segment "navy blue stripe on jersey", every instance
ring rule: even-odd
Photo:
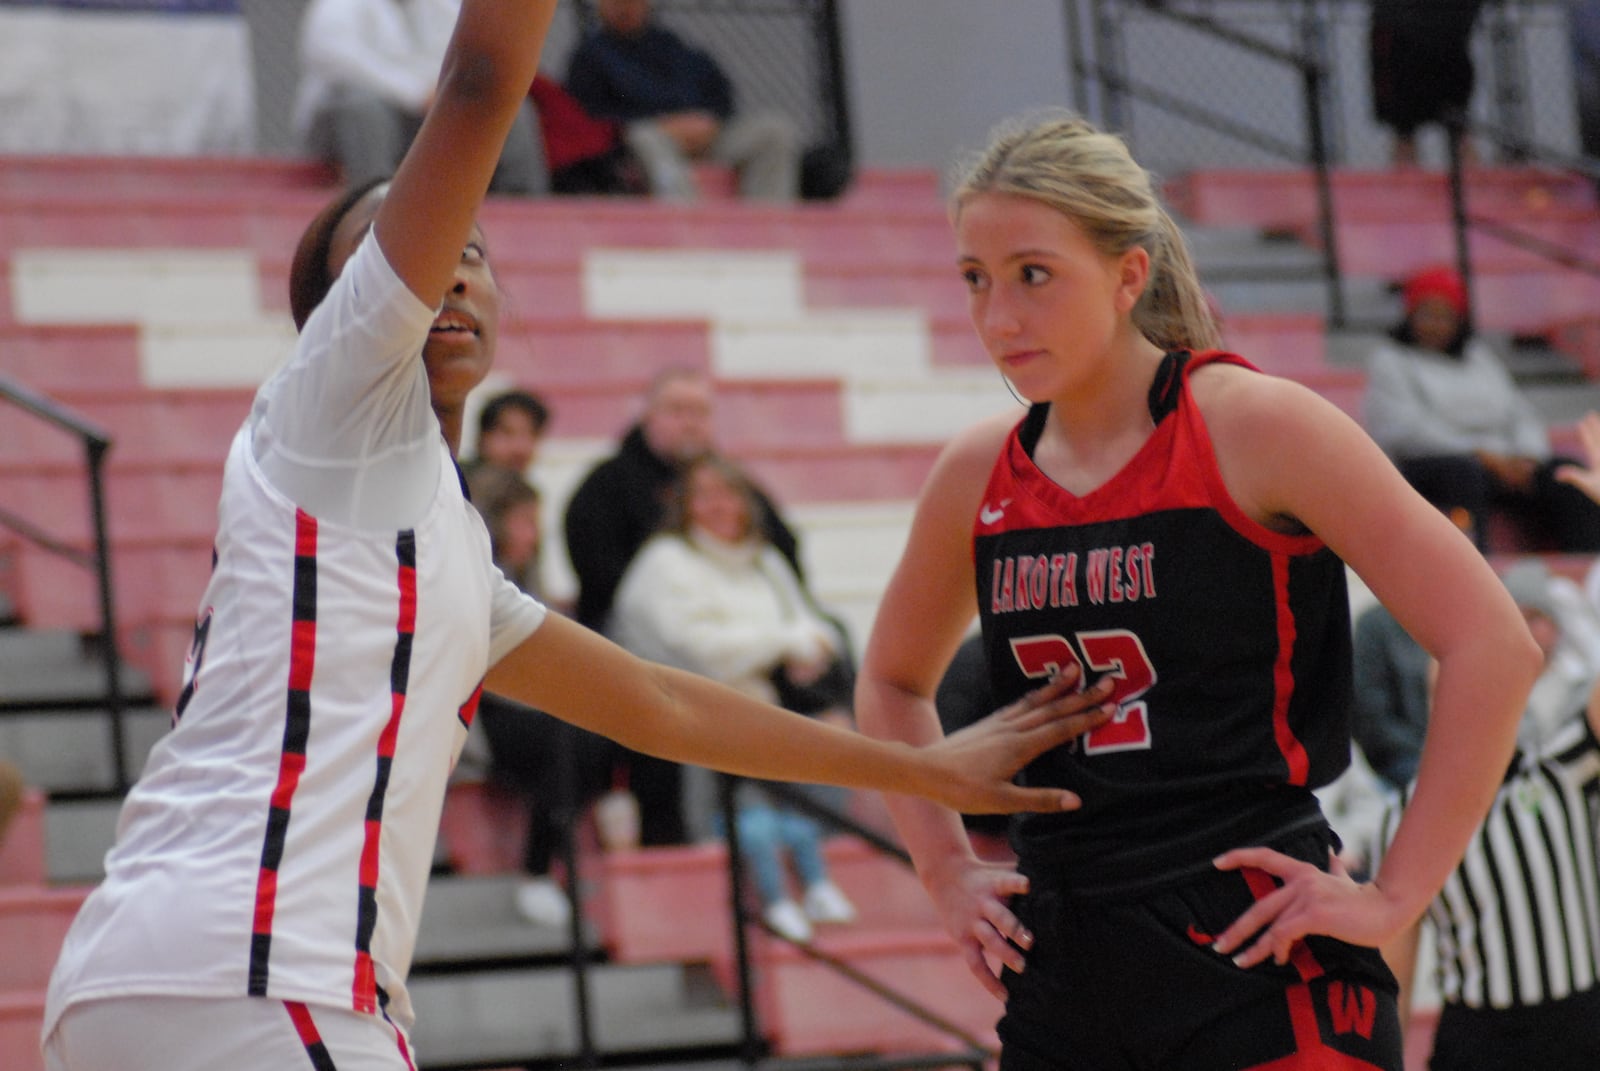
[[[297,510],[293,575],[290,661],[284,732],[278,779],[271,799],[257,885],[248,976],[248,994],[264,997],[268,990],[272,929],[278,882],[278,870],[285,847],[295,793],[305,766],[311,719],[310,691],[314,672],[316,641],[316,581],[317,521],[303,510]]]
[[[285,1002],[285,1007],[289,1013],[299,1038],[315,1071],[336,1071],[336,1065],[313,1020],[309,1009],[306,1004],[295,1002]]]
[[[415,532],[408,530],[400,532],[396,542],[397,580],[397,626],[395,647],[390,671],[391,693],[391,715],[378,741],[374,785],[368,800],[359,880],[353,1008],[370,1014],[378,1009],[378,992],[371,953],[371,938],[377,923],[377,891],[383,814],[408,687],[416,621],[417,597],[417,565]]]

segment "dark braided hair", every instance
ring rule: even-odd
[[[321,210],[304,231],[297,245],[292,262],[289,280],[289,293],[291,310],[297,330],[302,329],[312,313],[326,296],[334,281],[328,262],[334,233],[342,220],[355,205],[372,190],[389,180],[380,178],[356,185]]]

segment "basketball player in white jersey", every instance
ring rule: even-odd
[[[1027,760],[1106,720],[1104,689],[1075,694],[1067,676],[969,730],[924,749],[875,741],[766,706],[698,677],[642,662],[515,590],[492,565],[487,534],[462,492],[454,462],[466,396],[489,369],[500,300],[474,220],[506,135],[531,83],[556,0],[465,0],[430,115],[391,185],[344,197],[314,220],[296,254],[291,290],[302,332],[295,356],[260,391],[227,459],[213,563],[174,724],[126,801],[104,880],[75,920],[52,979],[43,1030],[51,1071],[410,1069],[411,1010],[405,988],[447,778],[484,686],[650,753],[755,777],[816,781],[923,794],[966,812],[1069,809],[1079,802],[1066,791],[1020,789],[1008,780]]]

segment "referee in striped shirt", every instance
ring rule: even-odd
[[[1600,869],[1597,865],[1600,820],[1600,688],[1587,658],[1561,642],[1561,617],[1543,564],[1531,559],[1514,566],[1504,577],[1547,655],[1546,669],[1535,687],[1519,730],[1518,749],[1495,801],[1462,860],[1428,910],[1436,938],[1439,990],[1443,1001],[1429,1071],[1595,1071],[1600,1068]],[[1402,984],[1402,1016],[1406,1016],[1421,922],[1383,951]],[[1404,798],[1386,813],[1381,834],[1385,846],[1394,835]]]

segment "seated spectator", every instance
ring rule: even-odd
[[[817,607],[781,553],[763,538],[755,522],[759,506],[748,479],[729,461],[707,454],[687,465],[662,531],[647,542],[628,569],[617,592],[614,622],[617,639],[631,650],[711,677],[771,703],[808,690],[806,715],[848,721],[854,675],[840,671],[845,640]],[[754,874],[767,923],[790,940],[809,941],[814,923],[851,921],[856,915],[852,904],[829,878],[821,851],[822,829],[814,819],[767,796],[756,783],[744,783],[737,792],[737,823],[741,849]],[[794,866],[802,892],[798,900],[789,889],[783,861],[785,853]]]
[[[575,617],[584,626],[610,634],[609,619],[618,582],[643,543],[659,529],[683,466],[713,448],[713,385],[707,374],[695,369],[671,368],[659,373],[645,394],[641,418],[625,434],[615,454],[599,463],[581,482],[569,502],[564,521],[565,544],[578,584]],[[616,780],[636,794],[641,802],[680,797],[682,776],[676,764],[618,747]],[[645,807],[640,808],[640,842],[644,847],[686,843],[689,835],[679,807]],[[761,531],[799,575],[798,541],[769,498],[757,489]]]
[[[501,467],[526,478],[535,463],[550,421],[550,412],[542,398],[526,390],[514,389],[499,393],[486,402],[479,414],[474,458],[462,464],[467,471],[486,463]]]
[[[301,22],[299,44],[301,73],[292,126],[307,152],[339,169],[344,185],[353,188],[393,174],[432,103],[445,52],[459,11],[459,0],[311,0]],[[543,195],[549,187],[536,111],[531,103],[525,106],[508,136],[490,190],[505,194]]]
[[[1591,665],[1586,675],[1560,656],[1564,635],[1545,566],[1531,558],[1509,569],[1504,577],[1548,659],[1518,731],[1517,753],[1486,818],[1428,913],[1435,931],[1438,980],[1443,1003],[1428,1067],[1433,1071],[1576,1071],[1600,1066],[1600,897],[1596,890],[1596,849],[1600,820],[1591,803],[1600,789],[1600,691]],[[1415,968],[1421,920],[1384,950],[1401,983],[1403,1017]],[[1393,837],[1404,799],[1384,817],[1384,838]]]
[[[1370,354],[1362,419],[1368,431],[1421,494],[1448,512],[1460,511],[1480,548],[1489,549],[1488,522],[1493,514],[1502,514],[1527,533],[1530,550],[1600,551],[1600,507],[1579,491],[1563,483],[1555,474],[1571,460],[1552,456],[1548,433],[1541,418],[1487,342],[1473,335],[1466,324],[1466,292],[1459,276],[1449,268],[1431,268],[1410,278],[1403,287],[1405,315],[1390,337]]]
[[[584,775],[595,767],[595,746],[582,744],[578,729],[537,710],[486,692],[456,770],[470,770],[519,796],[526,802],[528,823],[522,861],[523,878],[515,893],[516,910],[528,921],[540,926],[563,927],[571,920],[571,902],[551,873],[580,803],[597,795],[594,778]],[[541,535],[538,491],[514,470],[487,463],[473,467],[467,479],[471,498],[490,532],[492,559],[506,577],[535,596]]]
[[[1428,687],[1429,655],[1381,603],[1375,603],[1355,620],[1352,658],[1353,680],[1352,730],[1354,740],[1375,776],[1390,789],[1400,790],[1415,777],[1428,722],[1429,704]]]
[[[567,89],[592,116],[622,122],[625,141],[642,163],[654,194],[666,198],[691,201],[697,193],[691,162],[707,160],[737,168],[742,196],[777,201],[794,200],[799,189],[801,149],[798,131],[786,117],[772,113],[736,113],[731,83],[717,61],[652,20],[650,0],[597,0],[599,27],[582,40],[571,55],[566,76]]]

